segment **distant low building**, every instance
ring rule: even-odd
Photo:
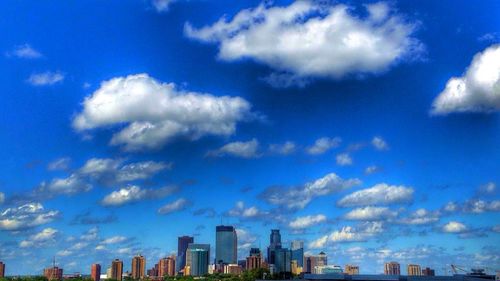
[[[432,269],[428,267],[424,268],[426,269],[422,269],[422,275],[425,276],[435,276],[435,271]]]
[[[388,262],[384,264],[384,274],[387,275],[400,275],[400,264],[396,262]]]
[[[315,266],[314,270],[313,268],[314,274],[339,274],[343,273],[342,269],[340,266],[334,265],[322,265],[320,266]]]
[[[47,279],[48,280],[62,280],[63,278],[63,269],[56,266],[55,266],[48,268],[44,269],[44,274],[43,274]]]
[[[5,265],[4,263],[0,261],[0,278],[4,278],[5,276]]]
[[[422,274],[421,268],[420,265],[412,264],[408,264],[407,269],[407,275],[410,276],[421,276]]]
[[[344,273],[345,273],[349,275],[358,275],[359,273],[359,266],[355,265],[345,265],[345,268]]]
[[[101,268],[100,264],[92,264],[91,267],[91,279],[94,281],[100,281],[101,272]]]
[[[224,266],[224,274],[239,275],[243,272],[242,267],[237,264],[227,264],[225,265]]]

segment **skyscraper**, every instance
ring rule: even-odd
[[[186,264],[186,253],[188,246],[190,243],[194,243],[194,238],[190,236],[180,236],[182,237],[178,237],[178,249],[177,253],[176,270],[178,272],[184,269],[184,268]]]
[[[237,235],[235,230],[233,226],[228,226],[220,225],[216,227],[216,254],[215,252],[216,263],[229,264],[237,264]]]
[[[91,267],[91,279],[94,281],[100,281],[101,269],[101,268],[100,264],[92,264]]]
[[[327,257],[325,253],[321,251],[318,255],[314,256],[306,256],[304,259],[304,265],[303,272],[308,273],[314,273],[314,268],[318,266],[324,266],[328,264],[327,261]]]
[[[117,259],[116,259],[112,261],[111,270],[111,279],[117,280],[120,281],[122,280],[123,272],[123,263],[121,260]]]
[[[274,254],[274,262],[275,268],[277,273],[291,273],[291,251],[287,248],[278,248],[280,249],[275,249]]]
[[[186,267],[189,267],[189,275],[196,276],[200,276],[204,275],[208,273],[209,260],[210,256],[210,244],[189,244],[188,246],[186,258]]]
[[[5,276],[5,265],[4,263],[0,261],[0,278],[4,278]]]
[[[131,268],[132,273],[131,275],[132,279],[138,280],[144,278],[145,274],[145,270],[146,262],[145,258],[141,255],[138,255],[134,257],[133,256]]]
[[[270,239],[270,244],[268,248],[267,257],[267,261],[270,265],[275,263],[275,252],[277,249],[281,249],[281,237],[279,229],[273,229],[271,230]]]
[[[303,267],[304,255],[304,249],[303,245],[304,245],[303,241],[296,240],[291,242],[291,260],[293,260],[297,261],[297,266],[299,267]]]
[[[407,275],[410,276],[421,276],[422,274],[421,268],[420,265],[412,264],[408,264],[407,269]]]
[[[400,275],[400,264],[396,262],[389,262],[384,264],[384,274],[387,275]]]
[[[170,257],[163,258],[159,260],[158,267],[158,277],[171,276],[175,276],[175,272],[176,268],[175,265],[176,261],[174,256],[170,256]]]

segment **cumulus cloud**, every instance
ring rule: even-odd
[[[451,221],[442,226],[442,231],[448,233],[461,233],[466,231],[467,229],[467,228],[463,223],[455,221]]]
[[[489,47],[482,52],[476,54],[464,74],[460,77],[452,77],[447,83],[445,88],[434,101],[432,105],[431,114],[439,115],[443,115],[455,112],[491,112],[500,110],[500,45],[494,45]]]
[[[340,230],[336,230],[329,234],[312,241],[309,245],[309,248],[314,249],[325,248],[328,243],[340,243],[359,242],[366,241],[370,238],[375,236],[383,232],[384,228],[382,222],[367,222],[359,225],[357,227],[347,226],[342,227]]]
[[[24,44],[16,46],[15,46],[13,50],[6,53],[7,57],[14,57],[26,59],[35,59],[43,57],[43,55],[38,51],[28,44]]]
[[[278,186],[267,187],[258,197],[271,204],[276,205],[290,209],[302,209],[312,200],[317,197],[339,192],[360,184],[360,180],[355,178],[351,179],[343,179],[334,173],[330,173],[321,178],[306,183],[301,186],[289,188],[285,188]]]
[[[104,198],[101,202],[102,205],[107,206],[119,206],[149,199],[160,199],[172,194],[179,189],[175,186],[168,186],[157,189],[143,189],[138,186],[132,185],[113,192],[106,196]]]
[[[259,148],[259,142],[255,138],[249,141],[240,142],[242,141],[232,142],[227,144],[215,150],[209,151],[206,155],[210,157],[220,157],[229,155],[230,156],[245,158],[254,158],[259,157],[262,155],[258,152]]]
[[[483,195],[491,195],[496,193],[496,184],[493,182],[489,182],[485,184],[480,186],[478,189],[478,194]]]
[[[451,213],[456,212],[460,212],[478,214],[486,212],[496,212],[500,211],[500,200],[493,200],[489,201],[475,198],[464,201],[463,203],[449,202],[443,207],[443,211]]]
[[[116,244],[121,243],[127,240],[127,238],[123,236],[114,236],[103,240],[101,243],[104,244]]]
[[[295,143],[290,141],[286,141],[285,143],[279,144],[270,144],[269,147],[269,152],[273,154],[288,155],[294,153],[296,149],[296,145]]]
[[[0,214],[0,230],[8,230],[12,231],[21,230],[38,226],[49,223],[56,219],[59,215],[59,211],[46,211],[41,203],[29,203],[17,207],[13,207],[3,210]]]
[[[53,171],[62,170],[66,170],[68,169],[71,162],[71,159],[68,157],[65,157],[54,160],[54,161],[49,163],[47,167],[48,170]]]
[[[34,73],[29,77],[27,81],[31,84],[35,86],[39,86],[52,85],[59,83],[63,81],[65,77],[63,73],[59,72],[45,71],[47,72],[38,73]]]
[[[380,167],[379,167],[375,165],[371,165],[371,166],[366,167],[364,172],[366,175],[370,175],[378,172],[381,170]]]
[[[1,192],[0,193],[0,204],[3,204],[5,201],[5,194]]]
[[[123,146],[124,149],[132,151],[147,149],[157,149],[176,138],[183,137],[191,140],[195,140],[207,135],[228,136],[234,134],[237,122],[253,119],[256,115],[250,112],[251,105],[244,99],[237,97],[222,96],[220,97],[205,93],[189,92],[179,89],[172,83],[164,83],[156,80],[145,74],[139,74],[123,77],[118,77],[101,83],[100,88],[83,100],[83,110],[73,118],[73,127],[78,131],[83,132],[98,128],[121,127],[120,131],[114,134],[110,142],[111,145]]]
[[[293,79],[300,77],[328,77],[339,78],[351,74],[370,74],[383,72],[395,64],[411,56],[416,58],[423,48],[421,43],[412,37],[417,25],[406,20],[388,5],[382,2],[365,6],[367,12],[367,16],[358,16],[359,11],[345,5],[323,4],[312,1],[297,1],[287,7],[273,7],[263,4],[255,8],[242,10],[230,20],[223,17],[213,24],[202,28],[195,28],[188,22],[185,26],[185,34],[189,37],[204,42],[219,44],[219,59],[226,61],[233,61],[244,58],[249,58],[269,66],[278,72],[290,74]]]
[[[389,147],[385,140],[382,138],[378,136],[377,136],[372,139],[371,143],[375,149],[382,151],[384,150],[388,150],[389,148]]]
[[[355,192],[344,197],[336,203],[337,205],[342,207],[355,206],[361,206],[382,204],[384,205],[400,203],[406,203],[412,201],[413,197],[414,190],[410,187],[389,185],[384,183],[380,183],[370,188],[358,191]]]
[[[293,229],[302,229],[310,227],[326,221],[326,216],[322,214],[317,214],[319,215],[312,215],[300,217],[298,217],[290,222],[289,227]]]
[[[352,165],[353,161],[351,157],[348,153],[341,153],[336,156],[336,161],[337,165],[341,166],[345,166]]]
[[[269,214],[269,212],[260,210],[258,207],[254,206],[246,207],[244,202],[242,201],[238,201],[232,209],[227,212],[228,216],[238,217],[243,220],[258,219],[266,218]]]
[[[161,12],[169,11],[168,10],[171,3],[175,1],[173,0],[151,0],[151,3],[156,10],[156,11]]]
[[[31,236],[27,239],[20,242],[19,246],[22,248],[35,247],[40,247],[55,241],[56,236],[58,232],[56,229],[50,228],[46,228],[42,230],[42,231]]]
[[[163,215],[168,214],[186,209],[187,207],[191,205],[191,202],[183,198],[181,198],[177,200],[167,204],[158,209],[158,213]]]
[[[413,225],[425,225],[434,223],[438,221],[439,221],[440,216],[440,212],[436,211],[430,211],[423,208],[420,208],[412,213],[407,217],[400,219],[400,223],[404,224]]]
[[[90,191],[92,187],[85,179],[76,174],[73,174],[68,177],[64,178],[56,178],[48,182],[42,182],[39,187],[34,192],[41,197],[49,198],[55,195],[73,195],[78,193]]]
[[[313,155],[317,155],[322,154],[333,148],[335,148],[339,146],[342,140],[338,137],[333,138],[323,137],[318,139],[317,139],[314,144],[306,148],[306,152],[309,154]]]
[[[393,218],[397,216],[398,212],[390,210],[388,207],[381,207],[367,206],[365,207],[357,208],[350,211],[344,215],[344,218],[350,220],[374,221],[379,220],[383,220]]]

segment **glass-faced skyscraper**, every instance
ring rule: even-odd
[[[274,264],[275,262],[275,252],[277,249],[281,249],[281,236],[279,230],[280,229],[273,229],[271,230],[270,239],[270,244],[268,248],[267,258],[267,262],[270,264]]]
[[[296,260],[298,266],[303,267],[304,261],[304,245],[303,241],[296,240],[291,242],[291,260]]]
[[[221,264],[219,263],[228,264],[237,264],[237,236],[234,226],[228,226],[220,225],[216,227],[216,249],[215,258],[216,263]]]
[[[186,265],[190,267],[190,275],[195,276],[200,276],[204,275],[208,273],[209,260],[210,254],[210,244],[189,244],[187,251]]]
[[[178,272],[182,270],[185,267],[186,263],[186,252],[189,244],[194,242],[194,238],[190,236],[180,236],[182,237],[178,237],[178,248],[176,266],[176,271]]]

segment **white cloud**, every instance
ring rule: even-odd
[[[168,11],[170,4],[173,4],[171,3],[175,1],[173,0],[151,0],[151,2],[153,6],[156,10],[158,12],[163,12]]]
[[[243,142],[238,141],[229,143],[223,146],[218,149],[207,152],[207,156],[214,157],[220,157],[228,155],[236,157],[247,158],[254,158],[262,156],[258,153],[259,147],[259,142],[255,138],[251,140]]]
[[[46,224],[51,222],[59,216],[59,211],[46,211],[43,206],[39,203],[29,203],[16,207],[12,207],[6,209],[0,213],[0,229],[13,231],[20,230]]]
[[[496,191],[496,184],[493,182],[489,182],[485,184],[480,186],[477,193],[486,195],[490,194],[494,194]]]
[[[121,243],[127,240],[127,238],[123,236],[115,236],[108,238],[102,241],[101,243],[104,244],[116,244]]]
[[[353,161],[351,157],[348,153],[341,153],[336,156],[336,161],[337,165],[344,166],[352,165]]]
[[[386,219],[393,218],[398,215],[396,211],[392,211],[386,207],[379,207],[367,206],[365,207],[357,208],[350,211],[344,215],[344,218],[350,220],[360,220],[367,221],[382,220]]]
[[[269,145],[269,151],[274,154],[287,155],[294,153],[296,149],[296,147],[295,143],[290,141],[286,141],[285,143],[281,144],[273,144]]]
[[[380,167],[379,167],[375,165],[371,165],[371,166],[366,167],[364,172],[366,175],[370,175],[378,172],[381,170]]]
[[[0,204],[3,204],[5,201],[5,194],[1,192],[0,193]]]
[[[451,233],[461,233],[466,231],[467,229],[467,227],[462,223],[455,221],[450,221],[442,227],[442,229],[444,232]]]
[[[13,56],[20,58],[29,59],[34,59],[41,58],[43,55],[38,51],[32,47],[28,44],[22,44],[24,45],[19,45],[14,47],[14,49],[6,54],[8,57]]]
[[[78,193],[90,191],[93,186],[86,182],[83,178],[76,174],[73,174],[68,177],[64,178],[56,178],[49,182],[42,182],[39,187],[35,191],[35,193],[43,197],[44,195],[48,197],[61,194],[68,195],[73,195]]]
[[[443,115],[455,112],[490,112],[500,110],[500,45],[494,45],[475,55],[470,65],[462,77],[452,77],[447,83],[446,87],[433,102],[431,112],[432,114]]]
[[[421,208],[415,211],[407,217],[400,220],[400,223],[411,225],[422,225],[431,224],[436,222],[439,221],[440,216],[439,212],[432,212],[427,210],[423,208]]]
[[[398,62],[410,57],[418,57],[423,45],[412,36],[416,28],[416,24],[407,21],[384,3],[366,5],[368,16],[355,16],[355,10],[345,5],[321,4],[311,1],[297,1],[286,7],[269,7],[263,4],[253,9],[242,10],[230,20],[223,17],[212,25],[198,29],[186,22],[185,31],[186,36],[202,41],[219,44],[219,58],[225,61],[232,61],[244,58],[249,58],[268,65],[279,72],[290,73],[292,78],[303,77],[329,77],[338,78],[351,74],[369,74],[383,72]]]
[[[138,150],[159,148],[176,138],[183,137],[191,140],[195,140],[207,135],[228,136],[234,133],[238,122],[252,119],[256,116],[250,112],[251,105],[244,99],[237,97],[222,96],[220,97],[205,93],[189,92],[177,89],[173,83],[163,83],[152,78],[145,74],[138,74],[125,77],[118,77],[101,83],[100,87],[91,95],[85,98],[82,111],[73,120],[73,127],[80,132],[98,128],[106,128],[125,125],[123,129],[113,135],[109,144],[123,146],[127,150]]]
[[[228,215],[231,216],[235,217],[239,217],[242,219],[254,219],[265,218],[270,213],[263,211],[261,211],[258,207],[254,206],[246,207],[244,202],[242,201],[237,201],[235,207],[228,211]]]
[[[382,151],[384,150],[388,150],[389,148],[389,147],[385,140],[382,138],[378,136],[377,136],[372,139],[371,143],[375,149]]]
[[[52,85],[62,82],[65,78],[63,73],[59,72],[55,72],[48,71],[40,73],[35,73],[30,76],[27,81],[31,84],[35,86],[39,86]]]
[[[361,206],[382,204],[386,205],[388,204],[403,203],[410,202],[413,198],[414,189],[410,187],[389,185],[384,183],[380,183],[370,188],[358,191],[348,195],[338,201],[337,205],[342,207],[355,206]]]
[[[300,217],[298,217],[290,222],[289,227],[293,229],[301,229],[308,228],[312,226],[326,221],[326,216],[322,214],[317,214],[319,215],[312,215]]]
[[[333,138],[323,137],[318,139],[317,139],[314,144],[306,148],[306,152],[309,154],[313,155],[317,155],[322,154],[333,148],[335,148],[339,146],[342,140],[338,137]]]
[[[495,200],[487,201],[475,198],[474,199],[470,199],[462,203],[448,202],[443,208],[444,211],[452,213],[455,212],[460,212],[478,214],[486,212],[496,212],[500,211],[500,200]]]
[[[167,204],[158,209],[158,213],[161,214],[169,214],[174,212],[183,210],[187,208],[191,203],[187,200],[183,198],[181,198],[177,200]]]
[[[66,170],[68,169],[71,162],[71,159],[68,157],[65,157],[54,160],[54,161],[49,163],[47,167],[47,169],[51,171],[62,170]]]
[[[318,239],[313,241],[309,244],[309,248],[314,249],[320,248],[324,248],[328,243],[339,243],[360,242],[365,241],[372,237],[381,233],[384,231],[382,222],[367,222],[356,226],[358,227],[346,226],[342,227],[340,230],[336,230],[328,235],[323,236]]]
[[[328,241],[329,236],[327,235],[326,235],[314,240],[310,243],[309,244],[309,248],[312,249],[321,249],[325,248],[326,245]]]
[[[58,232],[56,229],[50,228],[45,228],[40,232],[29,237],[29,239],[21,241],[19,245],[21,248],[34,247],[40,247],[52,242],[55,242],[55,239]]]
[[[132,185],[113,192],[106,196],[104,198],[101,202],[102,205],[107,206],[119,206],[136,202],[149,199],[159,199],[167,196],[172,194],[179,189],[174,186],[168,186],[157,189],[142,189],[138,186]]]
[[[285,207],[289,209],[302,209],[314,198],[345,190],[360,184],[360,180],[355,178],[345,180],[334,173],[330,173],[321,178],[306,183],[301,186],[292,188],[285,188],[278,186],[269,187],[259,195],[260,198],[271,204]]]

